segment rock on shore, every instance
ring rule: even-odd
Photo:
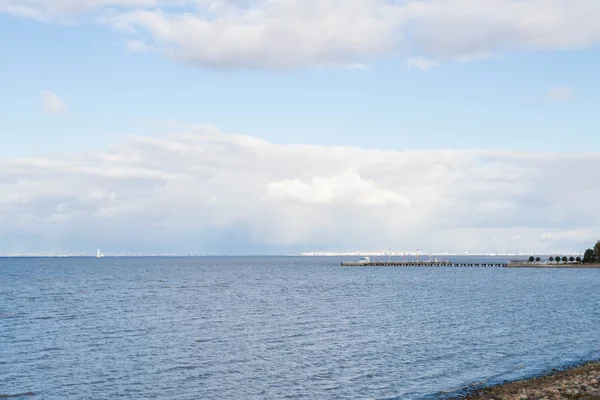
[[[541,400],[577,399],[584,400],[600,400],[600,362],[592,362],[567,370],[552,373],[541,377],[511,382],[478,390],[468,395],[454,398],[466,400]]]

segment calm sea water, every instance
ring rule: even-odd
[[[0,259],[0,394],[33,391],[39,399],[422,399],[441,397],[446,392],[472,384],[529,376],[557,366],[600,356],[600,270],[568,270],[473,268],[364,268],[340,267],[338,258],[272,258],[140,258]]]

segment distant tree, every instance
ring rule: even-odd
[[[534,262],[535,260],[536,259],[532,256],[529,257],[529,262]]]
[[[576,262],[581,263],[582,262],[582,258],[578,256],[577,258],[576,256]]]
[[[569,261],[572,262],[576,261],[575,260],[575,259],[572,255],[570,258],[569,256]]]
[[[540,260],[542,259],[538,256],[539,257],[536,257],[535,261],[538,262],[542,261]]]
[[[565,264],[568,260],[569,259],[565,256],[564,257],[563,255],[562,260]]]
[[[597,241],[594,247],[594,261],[596,262],[600,262],[600,241]]]
[[[552,262],[554,261],[554,257],[550,256],[552,257],[549,257],[549,261]]]
[[[555,259],[555,261],[558,263],[556,264],[560,263],[561,259],[561,258],[560,256],[556,256]]]
[[[590,263],[594,262],[595,257],[594,250],[592,249],[587,249],[584,254],[582,262],[585,263]]]

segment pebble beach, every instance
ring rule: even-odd
[[[563,371],[555,371],[545,376],[510,382],[477,390],[467,395],[452,398],[455,400],[552,400],[567,399],[600,400],[600,361],[586,363]]]

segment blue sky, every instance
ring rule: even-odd
[[[353,0],[341,6],[335,0],[298,2],[290,12],[283,1],[257,1],[248,9],[227,1],[206,1],[180,8],[171,5],[132,0],[104,2],[6,0],[0,3],[0,107],[3,111],[0,121],[0,159],[13,163],[33,157],[86,160],[87,154],[131,150],[131,137],[167,137],[175,132],[194,130],[196,124],[213,125],[220,135],[236,134],[263,140],[271,146],[301,145],[356,147],[363,151],[398,152],[398,158],[407,151],[467,150],[472,152],[493,151],[551,154],[569,152],[574,164],[582,153],[598,154],[600,139],[597,130],[600,81],[598,77],[600,31],[595,28],[600,7],[592,1],[549,1],[543,12],[536,12],[539,1],[496,0],[478,3],[474,0],[407,1],[391,6],[376,0]],[[302,170],[278,177],[280,182],[312,182],[319,177],[345,177],[346,170],[356,168],[350,161],[342,167],[334,164],[303,178]],[[586,239],[600,222],[595,213],[588,227],[561,227],[568,237]],[[5,228],[15,248],[24,249],[31,231],[17,226]],[[67,227],[60,245],[43,246],[45,233],[36,233],[36,247],[76,250],[68,245],[71,232]],[[301,240],[286,242],[285,248],[311,249],[320,238],[309,234]],[[259,242],[268,249],[278,246],[269,238],[253,231],[248,248]],[[44,110],[44,96],[49,91],[60,107]],[[206,231],[223,236],[233,225],[216,225]],[[541,229],[536,238],[553,230],[548,227],[522,226],[517,229]],[[410,185],[398,181],[388,190],[404,190]],[[373,176],[373,189],[389,184]],[[254,226],[256,221],[231,221],[234,225]],[[99,183],[90,191],[112,193]],[[332,246],[344,248],[344,241],[334,241],[329,233]],[[366,215],[378,215],[375,211],[362,207]],[[13,198],[18,189],[6,186]],[[445,20],[437,20],[439,12],[446,12]],[[294,187],[293,199],[303,198]],[[135,154],[153,157],[137,148]],[[355,190],[367,188],[357,181]],[[258,189],[275,180],[267,179]],[[46,201],[49,193],[38,194]]]
[[[8,137],[10,148],[4,147],[4,155],[28,155],[37,151],[81,149],[96,145],[105,145],[116,142],[120,133],[146,134],[149,120],[168,120],[214,124],[229,132],[239,132],[281,143],[304,143],[402,149],[407,148],[478,148],[562,151],[586,151],[598,146],[595,109],[600,85],[595,67],[600,62],[598,50],[514,53],[502,54],[498,58],[479,62],[447,64],[427,71],[405,68],[405,57],[391,57],[366,60],[364,70],[306,68],[282,72],[196,68],[174,62],[154,53],[132,53],[126,49],[120,36],[102,26],[92,25],[67,26],[2,15],[0,21],[0,37],[15,39],[0,41],[0,51],[4,54],[0,82],[3,88],[0,106],[5,112],[0,128]],[[40,90],[52,90],[69,105],[68,117],[40,115]],[[567,102],[547,99],[547,91],[557,87],[570,87],[574,94]]]

